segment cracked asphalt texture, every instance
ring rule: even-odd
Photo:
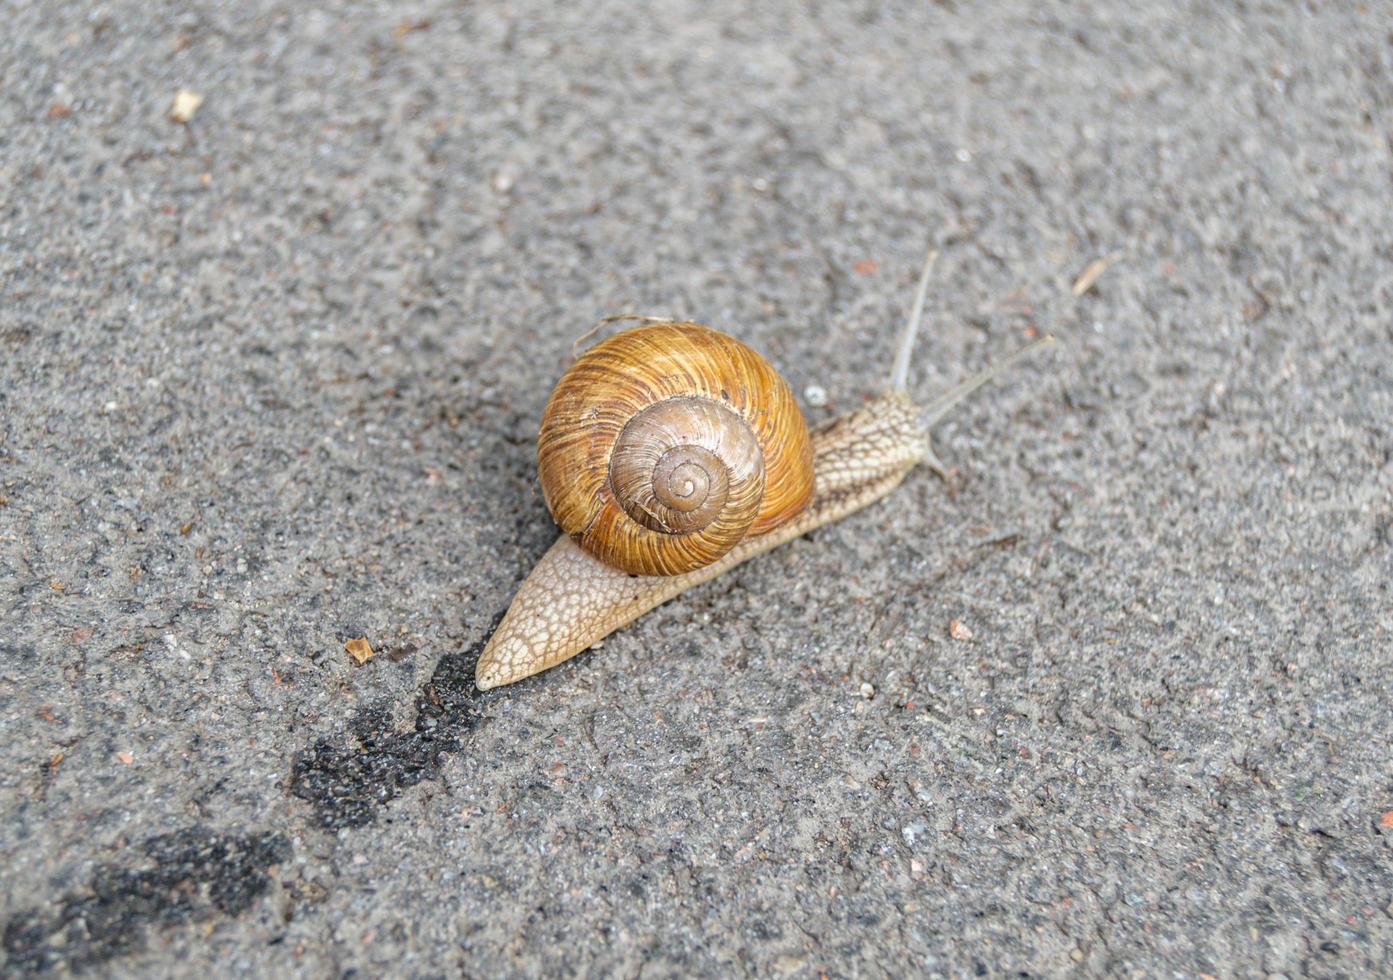
[[[1393,11],[1383,3],[696,3],[175,3],[5,1],[0,46],[0,920],[5,974],[389,976],[614,975],[1387,974],[1393,961],[1393,225]],[[776,361],[796,390],[826,389],[820,423],[879,388],[927,242],[943,249],[912,389],[924,399],[1046,329],[1065,342],[964,406],[935,432],[951,481],[919,471],[891,498],[679,598],[557,670],[484,696],[468,684],[478,645],[554,532],[536,487],[532,440],[547,391],[596,317],[625,312],[689,316],[740,335]],[[205,98],[187,126],[166,115],[179,88]],[[1082,297],[1069,287],[1098,259],[1112,262]],[[359,668],[342,646],[359,636],[378,652]]]

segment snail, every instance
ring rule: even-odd
[[[922,407],[907,391],[910,358],[937,252],[929,252],[910,313],[900,337],[886,392],[811,434],[786,381],[761,356],[735,338],[699,324],[642,318],[644,325],[617,333],[579,356],[556,385],[544,411],[538,442],[539,477],[548,507],[563,532],[522,584],[477,661],[475,683],[481,691],[515,682],[568,660],[650,609],[756,555],[863,508],[891,493],[918,463],[946,475],[930,444],[930,431],[959,401],[1053,338],[1047,334]]]

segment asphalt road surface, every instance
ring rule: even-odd
[[[1393,963],[1393,11],[1384,2],[658,2],[180,3],[6,1],[0,7],[0,936],[5,975],[81,970],[112,976],[719,976],[1369,974]],[[815,424],[858,405],[883,384],[925,247],[943,250],[911,387],[924,400],[1047,329],[1064,342],[963,407],[934,431],[950,480],[919,470],[890,498],[683,595],[556,670],[484,696],[471,686],[479,645],[555,532],[535,484],[534,434],[547,392],[596,318],[626,312],[689,317],[738,334],[780,366]],[[360,637],[375,655],[359,666],[344,645]]]

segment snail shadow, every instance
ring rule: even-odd
[[[501,611],[477,643],[466,650],[444,654],[428,681],[417,694],[415,720],[410,728],[402,731],[394,725],[391,704],[381,703],[358,710],[349,723],[351,736],[346,744],[326,738],[318,739],[294,759],[289,780],[289,793],[311,804],[322,827],[331,831],[373,824],[380,810],[406,789],[428,779],[437,778],[448,755],[461,751],[482,720],[482,703],[487,696],[474,686],[475,666],[489,635],[502,617]]]
[[[542,407],[522,408],[495,400],[479,398],[457,406],[451,417],[453,427],[467,421],[471,442],[463,448],[469,458],[468,495],[471,502],[469,521],[475,526],[486,530],[491,542],[506,543],[528,567],[555,541],[556,529],[543,499],[536,471],[536,419],[540,416]],[[494,627],[502,617],[500,612],[493,623]]]

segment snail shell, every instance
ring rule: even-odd
[[[539,473],[544,496],[555,521],[582,549],[607,564],[636,575],[677,575],[714,563],[748,535],[764,534],[802,513],[813,493],[814,479],[810,433],[788,385],[766,360],[737,339],[696,323],[662,323],[630,329],[601,342],[578,358],[557,384],[544,411],[538,446]]]

